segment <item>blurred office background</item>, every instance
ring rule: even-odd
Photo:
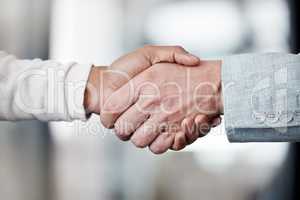
[[[290,199],[294,181],[291,177],[293,172],[290,149],[288,143],[238,144],[228,144],[223,126],[213,130],[209,136],[198,141],[181,152],[169,152],[160,156],[154,156],[146,149],[137,149],[131,144],[118,141],[113,134],[102,127],[95,115],[88,123],[79,122],[67,123],[60,122],[47,124],[36,122],[0,123],[0,199],[13,200],[80,200],[84,199],[95,200],[159,200],[163,199],[184,200],[202,199],[207,200],[263,200]],[[56,0],[0,0],[0,49],[17,55],[21,58],[32,58],[36,57],[56,59],[63,62],[72,60],[82,63],[92,63],[102,65],[108,65],[115,59],[125,53],[147,44],[168,45],[181,45],[193,53],[204,58],[210,58],[238,53],[253,52],[290,52],[291,21],[288,2],[284,0],[194,0]]]

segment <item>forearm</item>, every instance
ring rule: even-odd
[[[1,93],[0,118],[2,120],[23,120],[36,119],[46,121],[69,121],[77,119],[84,120],[86,119],[86,113],[83,105],[84,97],[84,93],[90,70],[91,65],[82,65],[72,62],[64,64],[54,61],[43,61],[38,59],[32,60],[20,60],[12,55],[9,55],[3,52],[0,52],[0,65],[1,83],[0,81]]]

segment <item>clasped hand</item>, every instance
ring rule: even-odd
[[[205,135],[209,132],[211,128],[219,125],[221,121],[220,114],[222,113],[223,107],[221,96],[221,61],[201,61],[196,57],[190,54],[181,47],[161,46],[146,46],[122,57],[117,60],[108,68],[93,67],[91,71],[86,91],[85,100],[85,106],[88,112],[99,114],[102,124],[107,128],[114,128],[116,135],[123,141],[129,140],[136,146],[140,148],[148,147],[153,153],[158,154],[166,152],[168,149],[179,150],[183,149],[187,145],[193,143],[196,139]]]

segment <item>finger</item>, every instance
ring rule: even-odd
[[[119,87],[126,83],[127,81],[148,68],[157,63],[163,62],[167,62],[180,64],[184,65],[193,66],[197,65],[201,62],[199,58],[189,53],[183,48],[179,46],[158,46],[146,45],[145,47],[141,48],[134,52],[123,56],[117,60],[111,65],[110,69],[124,75],[125,79],[119,81],[119,75],[114,78],[118,83]]]
[[[175,136],[176,135],[168,132],[164,132],[160,134],[159,135],[152,143],[151,143],[149,147],[150,151],[154,153],[155,154],[161,154],[165,152],[170,148],[171,148],[174,141]]]
[[[177,151],[182,150],[187,144],[187,142],[184,132],[180,131],[181,132],[177,132],[175,135],[174,143],[173,144],[171,148],[172,150]]]
[[[196,125],[194,121],[195,116],[193,115],[191,116],[189,116],[185,118],[182,122],[181,127],[182,125],[182,131],[185,133],[188,144],[190,144],[194,142],[198,137],[199,135],[197,131]]]
[[[158,125],[159,127],[159,122],[155,121],[155,119],[149,119],[136,130],[133,134],[131,138],[131,142],[137,147],[140,148],[144,148],[152,143],[157,136],[158,136],[159,132]]]
[[[146,46],[144,51],[149,58],[152,64],[152,65],[161,62],[167,62],[180,64],[190,66],[194,66],[199,64],[201,60],[197,57],[189,53],[183,48],[180,46]]]
[[[180,127],[179,125],[173,124],[169,127],[161,116],[151,116],[148,120],[137,129],[133,134],[131,138],[132,143],[136,146],[142,148],[148,146],[157,138],[160,133],[165,132],[177,132]]]
[[[222,121],[221,117],[219,116],[213,119],[212,120],[211,127],[216,127],[220,125]]]
[[[125,84],[133,81],[128,81],[138,74],[155,64],[161,62],[169,62],[188,65],[192,66],[195,65],[199,65],[200,59],[190,54],[181,47],[163,46],[147,46],[136,52],[128,54],[122,57],[113,63],[109,72],[110,79],[113,85],[109,85],[113,92],[120,88]],[[116,100],[112,97],[107,97],[101,94],[101,121],[103,125],[107,128],[113,128],[114,123],[121,113],[121,111],[123,112],[133,103],[135,99],[131,99],[132,96],[128,97],[128,92],[131,96],[130,90],[130,86],[123,89],[123,91],[118,93],[118,95],[123,94],[127,98],[123,98],[124,96],[120,96],[114,95],[114,97],[118,96],[118,100]],[[111,104],[112,110],[116,110],[115,106],[120,97],[122,97],[121,102],[122,100],[121,108],[123,109],[119,109],[114,113],[112,112],[108,113],[105,106],[106,102],[112,101]],[[124,108],[124,103],[126,105]]]
[[[202,115],[198,115],[195,117],[195,121],[194,121],[196,125],[198,131],[199,137],[202,137],[206,135],[210,130],[210,117],[206,115],[204,115],[200,114]]]
[[[124,112],[137,101],[138,97],[138,95],[136,91],[135,90],[135,80],[139,77],[135,78],[134,78],[119,89],[110,95],[106,100],[102,108],[100,116],[101,123],[102,123],[104,127],[109,128],[113,128],[114,124],[120,115]]]
[[[121,140],[126,140],[130,139],[131,134],[143,123],[149,118],[149,112],[140,109],[140,106],[142,103],[140,99],[139,101],[128,109],[119,117],[115,123],[115,126],[114,126],[116,134]]]

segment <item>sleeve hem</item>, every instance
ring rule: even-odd
[[[83,65],[79,64],[74,64],[69,71],[66,78],[65,88],[66,102],[68,113],[70,120],[79,120],[86,121],[90,116],[90,114],[87,114],[85,109],[84,106],[84,95],[92,65],[90,64]]]

